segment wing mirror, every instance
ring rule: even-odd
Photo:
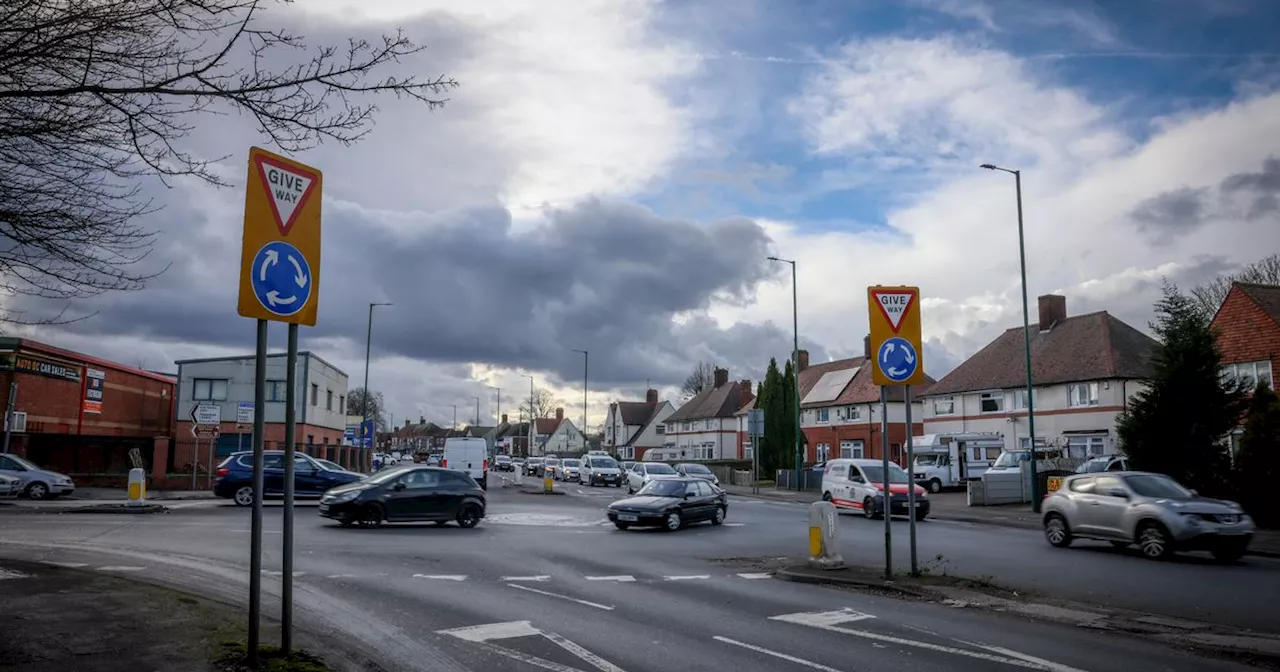
[[[394,483],[393,490],[398,491],[404,490],[406,486],[403,482],[399,482],[395,484]]]

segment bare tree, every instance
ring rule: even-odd
[[[178,147],[199,115],[237,112],[252,118],[269,141],[285,152],[299,151],[328,140],[348,145],[367,134],[377,108],[364,98],[382,93],[415,100],[432,109],[446,103],[440,94],[458,85],[453,79],[392,76],[386,69],[421,49],[401,33],[310,49],[301,36],[261,25],[260,16],[265,5],[286,4],[291,0],[33,0],[0,3],[0,176],[0,296],[23,295],[63,301],[118,290],[137,290],[157,274],[130,270],[151,251],[155,233],[139,226],[137,218],[157,208],[141,194],[140,179],[191,176],[211,184],[225,186],[211,165],[227,157],[197,157]],[[0,321],[40,322],[6,310]]]
[[[690,398],[714,386],[714,378],[715,364],[703,361],[696,364],[691,372],[687,377],[681,388],[682,393]]]
[[[381,392],[376,391],[366,394],[365,388],[355,388],[348,391],[345,412],[349,415],[357,415],[374,419],[374,426],[380,431],[388,431],[385,413],[385,401]]]
[[[545,389],[538,389],[533,398],[533,405],[536,418],[542,418],[552,417],[557,408],[563,408],[564,404],[554,397],[552,393]]]
[[[1274,254],[1248,265],[1235,274],[1222,275],[1191,290],[1191,295],[1197,311],[1208,319],[1212,319],[1230,291],[1233,282],[1238,282],[1280,285],[1280,254]]]

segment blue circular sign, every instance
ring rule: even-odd
[[[313,280],[306,258],[297,248],[283,241],[273,241],[263,246],[254,257],[251,270],[253,291],[260,303],[270,312],[283,316],[289,316],[297,313],[306,305],[310,297]]]
[[[902,382],[911,378],[917,370],[918,364],[918,356],[912,344],[905,339],[898,337],[891,337],[882,344],[877,354],[878,363],[881,370],[888,379],[895,382]]]

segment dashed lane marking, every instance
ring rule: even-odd
[[[435,580],[443,580],[459,582],[467,580],[467,575],[438,575],[418,574],[414,574],[412,578]]]
[[[702,575],[687,575],[667,576],[663,577],[664,581],[700,580],[712,578],[707,573]]]
[[[504,576],[499,579],[503,582],[545,582],[551,579],[551,575],[532,575],[530,576]]]
[[[100,571],[117,572],[133,572],[142,571],[146,569],[145,567],[137,566],[103,566],[96,568]]]
[[[583,579],[590,581],[602,581],[625,582],[635,582],[636,580],[634,576],[628,575],[614,575],[610,576],[584,576]]]
[[[283,571],[279,570],[261,570],[263,574],[271,576],[283,576]],[[290,574],[294,577],[299,577],[304,576],[306,572],[299,571],[295,571]]]
[[[767,579],[772,577],[772,573],[738,573],[737,576],[744,579],[754,580],[761,579]]]
[[[0,568],[0,580],[11,580],[15,579],[30,578],[28,574],[15,570]]]
[[[569,596],[538,589],[515,583],[508,583],[507,586],[513,588],[529,592],[564,600],[599,609],[612,611],[614,607],[576,598]]]
[[[56,567],[74,569],[87,567],[88,563],[67,562],[43,560],[40,563]]]

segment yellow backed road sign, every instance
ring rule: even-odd
[[[874,286],[868,288],[868,300],[873,380],[874,384],[881,386],[919,385],[926,382],[922,358],[920,302],[919,288],[909,286]]]
[[[321,213],[322,173],[316,169],[254,146],[249,153],[238,308],[238,313],[246,317],[312,326],[316,323],[319,297],[321,253]]]

